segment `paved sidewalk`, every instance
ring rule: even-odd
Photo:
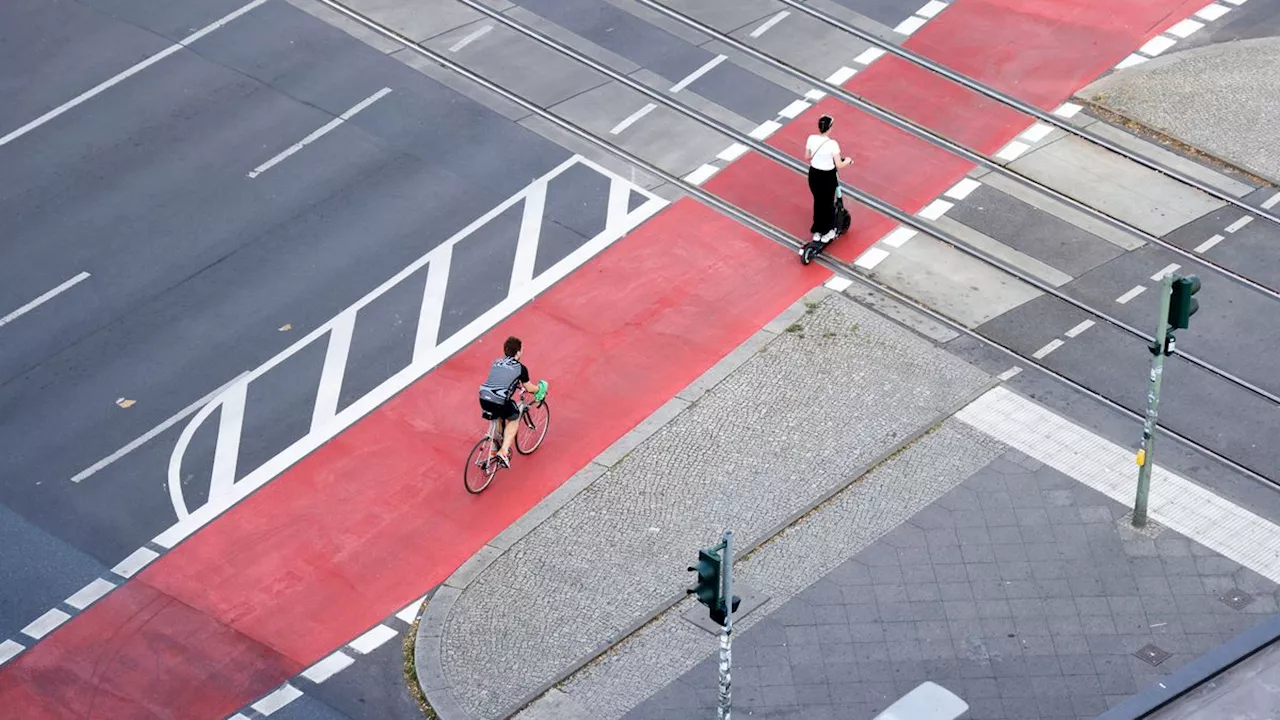
[[[689,577],[685,569],[698,548],[714,544],[724,526],[734,528],[740,552],[764,541],[957,410],[991,384],[992,379],[910,331],[821,288],[709,372],[460,569],[433,597],[425,611],[416,646],[419,676],[431,704],[444,719],[502,717],[516,711],[555,682],[683,598]],[[921,490],[903,482],[883,518],[899,522],[944,490],[912,500]]]

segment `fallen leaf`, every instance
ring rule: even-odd
[[[124,408],[128,408],[134,405],[136,401],[131,399],[127,399],[122,397],[117,399],[116,403],[119,407]]]
[[[278,328],[278,332],[284,332],[288,331],[292,329],[292,324],[287,323]]]

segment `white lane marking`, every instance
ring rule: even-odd
[[[128,78],[191,44],[208,34],[224,26],[244,14],[265,3],[268,0],[254,0],[248,4],[203,28],[161,51],[143,60],[118,74],[0,138],[0,146],[5,145]]]
[[[1033,356],[1036,359],[1042,359],[1065,343],[1059,339],[1053,339],[1034,353]]]
[[[1014,140],[1005,145],[997,154],[998,158],[1010,161],[1014,160],[1030,148],[1024,143]]]
[[[991,390],[955,415],[962,421],[1017,450],[1069,476],[1127,506],[1132,507],[1137,471],[1133,451],[1115,444],[1000,386]],[[1150,519],[1276,582],[1280,582],[1280,527],[1157,465],[1152,468],[1148,510]]]
[[[1226,2],[1228,2],[1234,5],[1238,6],[1242,5],[1247,1],[1245,0],[1226,0]]]
[[[219,398],[218,405],[220,409],[217,441],[215,445],[208,498],[210,502],[219,502],[233,495],[233,488],[237,475],[237,469],[247,396],[248,383],[239,383],[231,387]],[[180,472],[181,457],[175,453],[176,463],[172,463],[169,483],[181,486],[180,474],[172,472],[176,467]]]
[[[728,58],[724,55],[718,55],[674,85],[669,91],[676,93],[684,89]]]
[[[1205,7],[1196,13],[1195,16],[1204,20],[1211,22],[1218,19],[1230,11],[1230,8],[1214,3]]]
[[[158,553],[146,547],[142,547],[135,551],[115,566],[112,570],[112,572],[124,578],[130,578],[140,570],[158,557]]]
[[[1001,373],[997,377],[1003,381],[1008,381],[1022,372],[1022,368],[1014,366]]]
[[[880,248],[873,247],[869,248],[855,260],[855,265],[867,269],[872,269],[889,256],[890,253]]]
[[[1245,216],[1232,223],[1225,228],[1226,232],[1231,233],[1238,231],[1253,220],[1253,216]]]
[[[605,224],[606,230],[619,230],[626,231],[632,185],[619,177],[615,176],[610,178],[609,192],[606,205],[606,219]]]
[[[411,625],[415,620],[422,605],[425,600],[425,596],[420,598],[396,613],[396,617],[405,623]]]
[[[1171,263],[1152,275],[1150,279],[1157,282],[1162,280],[1167,276],[1175,272],[1180,269],[1180,265],[1175,263]]]
[[[617,135],[621,133],[636,122],[643,118],[650,112],[657,108],[655,103],[649,103],[621,121],[610,130],[610,134]]]
[[[717,159],[727,162],[731,162],[742,156],[750,149],[748,146],[738,143],[734,143],[728,147],[717,155]]]
[[[255,178],[325,135],[371,105],[382,97],[391,92],[391,88],[383,88],[314,131],[301,140],[275,156],[248,173],[247,177]]]
[[[779,112],[779,116],[791,119],[793,119],[810,107],[810,103],[803,100],[795,100]]]
[[[369,654],[397,635],[395,630],[385,625],[380,624],[348,643],[348,647],[362,654]]]
[[[1126,304],[1146,290],[1146,286],[1138,285],[1123,294],[1116,299],[1116,302],[1120,304]]]
[[[827,78],[827,82],[833,85],[841,86],[856,74],[857,70],[846,66],[842,66]]]
[[[149,431],[71,478],[72,482],[78,483],[102,470],[171,427],[189,415],[207,405],[228,388],[243,378],[244,373],[176,413]]]
[[[1162,35],[1157,35],[1139,48],[1139,52],[1152,57],[1156,57],[1177,43],[1175,40]]]
[[[1192,19],[1188,18],[1180,21],[1170,28],[1166,32],[1179,38],[1185,39],[1197,31],[1203,28],[1203,24]]]
[[[449,52],[454,53],[458,52],[468,45],[482,37],[493,29],[492,25],[487,24],[460,39],[449,48]]]
[[[321,684],[334,675],[354,663],[354,659],[339,650],[328,656],[301,673],[302,676],[317,684]]]
[[[1068,102],[1065,102],[1054,111],[1054,114],[1064,118],[1070,119],[1083,109],[1080,105]]]
[[[854,62],[864,65],[868,65],[885,54],[886,51],[877,47],[873,47],[864,51],[855,58]]]
[[[811,102],[817,102],[826,96],[826,92],[816,89],[811,89],[805,93],[804,97]]]
[[[880,242],[895,248],[901,247],[908,241],[916,236],[917,232],[909,227],[899,226],[882,238]]]
[[[317,390],[310,427],[312,431],[322,426],[329,421],[337,414],[340,397],[355,325],[356,313],[344,313],[336,318],[330,329],[325,355]]]
[[[1074,338],[1095,325],[1094,320],[1085,320],[1065,332],[1065,336],[1069,338]]]
[[[842,293],[847,289],[853,285],[852,281],[846,278],[838,276],[832,276],[824,285],[829,289],[838,293]]]
[[[781,128],[781,124],[771,120],[762,123],[750,132],[749,136],[758,140],[764,140],[771,136],[776,131]]]
[[[753,38],[758,38],[776,25],[790,15],[789,11],[784,10],[779,12],[763,23],[751,32],[749,36]]]
[[[927,19],[915,16],[910,16],[893,29],[900,34],[908,36],[912,34],[926,23]]]
[[[298,698],[302,696],[302,692],[289,683],[285,683],[270,694],[250,706],[254,710],[263,715],[268,716],[281,709]]]
[[[1131,54],[1116,65],[1116,69],[1123,69],[1140,64],[1149,60],[1149,58],[1136,54]]]
[[[51,632],[70,618],[69,614],[57,608],[53,608],[29,624],[21,630],[22,633],[34,639],[38,640]]]
[[[282,473],[295,463],[359,420],[529,302],[614,243],[626,233],[658,212],[667,202],[641,187],[630,185],[630,192],[640,194],[649,200],[627,214],[625,220],[612,225],[540,274],[528,295],[512,294],[445,339],[427,355],[392,375],[375,388],[343,409],[322,432],[306,434],[234,483],[235,496],[222,503],[206,503],[155,537],[152,542],[163,548],[170,548]],[[357,311],[387,292],[428,263],[439,246],[416,260],[351,305],[348,310]],[[329,328],[325,323],[247,374],[244,383],[260,377],[317,340]],[[441,246],[454,246],[521,200],[531,187],[527,186],[442,242]],[[529,184],[546,183],[572,167],[583,165],[616,182],[627,183],[624,179],[596,163],[576,155]]]
[[[716,166],[708,164],[704,164],[687,175],[684,179],[688,182],[694,185],[701,185],[721,169]]]
[[[90,277],[89,272],[81,272],[75,276],[67,280],[19,308],[0,318],[0,327],[6,325],[84,280]]]
[[[248,717],[241,713],[237,713],[235,714],[226,720],[250,720]]]
[[[101,578],[97,578],[67,599],[65,603],[69,606],[78,610],[84,609],[116,587],[114,583]]]
[[[949,209],[953,207],[952,203],[939,199],[932,202],[917,214],[918,216],[929,220],[937,220],[943,216]]]
[[[1036,122],[1029,128],[1020,134],[1020,138],[1030,144],[1035,144],[1043,139],[1052,132],[1053,127],[1040,122]]]
[[[927,18],[934,18],[943,10],[947,8],[949,4],[936,0],[928,0],[930,1],[914,14]]]
[[[444,301],[452,258],[452,245],[444,245],[433,252],[427,268],[427,277],[424,289],[424,296],[415,338],[414,360],[419,361],[428,357],[440,341],[439,330],[442,319]]]
[[[1206,252],[1215,246],[1224,239],[1223,235],[1215,234],[1204,242],[1195,248],[1195,252],[1200,253]]]
[[[26,649],[24,645],[15,641],[7,639],[0,643],[0,666],[2,666],[14,657]]]
[[[976,189],[981,186],[981,183],[971,178],[965,177],[958,182],[944,193],[945,196],[957,200],[963,200]]]
[[[1264,209],[1269,209],[1273,207],[1280,202],[1280,192],[1277,192],[1271,197],[1260,205]]]
[[[511,278],[509,285],[509,292],[526,293],[532,285],[535,274],[535,268],[543,221],[548,185],[540,184],[527,193],[525,198],[521,223],[518,234]]]

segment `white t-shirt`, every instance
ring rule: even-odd
[[[835,162],[836,158],[841,157],[839,145],[834,139],[817,134],[809,136],[806,142],[806,152],[811,156],[810,165],[816,169],[823,170],[832,170],[836,167]]]

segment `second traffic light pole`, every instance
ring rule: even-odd
[[[1155,342],[1151,346],[1153,357],[1149,375],[1148,408],[1143,430],[1142,446],[1137,455],[1138,464],[1140,468],[1137,491],[1132,519],[1132,525],[1138,529],[1146,525],[1150,477],[1153,461],[1155,428],[1157,423],[1158,407],[1164,360],[1167,353],[1170,336],[1169,312],[1174,277],[1171,272],[1163,278],[1161,288],[1161,305]]]
[[[731,720],[731,683],[733,602],[731,574],[733,561],[732,548],[732,530],[725,530],[723,536],[720,569],[721,591],[720,596],[723,602],[724,620],[720,637],[719,680],[718,707],[717,720]]]

